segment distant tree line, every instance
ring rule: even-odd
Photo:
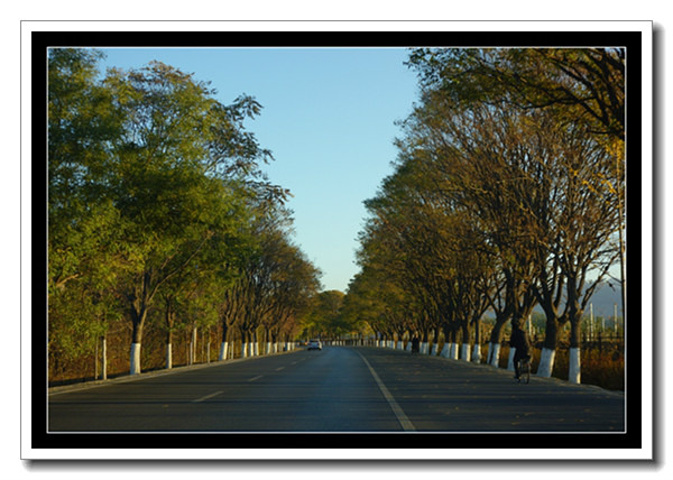
[[[141,373],[141,348],[147,328],[164,332],[167,368],[171,368],[174,332],[217,326],[222,333],[220,358],[231,356],[230,339],[239,339],[242,355],[258,354],[256,335],[262,331],[268,343],[267,351],[278,349],[278,342],[292,340],[299,329],[299,319],[318,290],[320,273],[291,240],[292,217],[284,204],[290,192],[268,181],[261,166],[274,158],[244,126],[245,120],[259,115],[262,106],[252,97],[241,95],[230,104],[219,103],[211,86],[173,67],[155,61],[140,69],[98,71],[102,53],[95,50],[56,48],[48,52],[48,353],[50,372],[65,369],[78,358],[94,351],[110,330],[121,325],[131,329],[128,363],[130,374]]]
[[[383,181],[375,197],[365,201],[369,215],[360,236],[358,259],[361,271],[350,284],[343,308],[353,311],[384,339],[402,339],[418,333],[423,348],[431,337],[442,337],[457,359],[459,343],[463,360],[481,360],[479,348],[470,351],[470,342],[481,343],[479,323],[486,310],[495,316],[486,363],[497,365],[506,324],[520,330],[537,304],[545,314],[544,344],[537,375],[550,377],[561,332],[570,324],[570,381],[580,382],[580,334],[583,314],[596,287],[606,280],[619,282],[625,291],[623,262],[625,254],[625,149],[625,51],[618,48],[515,48],[501,49],[419,48],[411,51],[407,65],[419,75],[420,95],[411,115],[400,123],[402,131],[393,173]],[[610,278],[615,266],[621,266],[621,276]]]

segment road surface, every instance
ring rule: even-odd
[[[48,432],[391,432],[412,431],[447,432],[619,432],[624,430],[624,394],[588,386],[574,385],[554,379],[532,378],[529,385],[517,384],[511,372],[491,367],[379,348],[326,347],[321,351],[298,351],[272,356],[225,362],[194,369],[180,369],[107,382],[86,388],[52,389],[49,396]]]

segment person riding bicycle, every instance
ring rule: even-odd
[[[530,358],[530,354],[531,346],[525,331],[513,325],[512,333],[510,339],[510,348],[515,348],[515,352],[513,361],[515,370],[515,377],[518,381],[520,377],[519,364],[519,360]]]

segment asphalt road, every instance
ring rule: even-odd
[[[619,432],[624,430],[624,394],[587,386],[575,385],[552,379],[534,378],[526,385],[516,383],[511,372],[480,365],[377,348],[326,347],[321,351],[296,351],[279,355],[226,362],[195,369],[177,369],[168,373],[141,375],[129,381],[114,380],[88,388],[51,390],[48,408],[48,432],[385,432],[408,431],[465,432]]]

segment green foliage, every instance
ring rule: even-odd
[[[313,297],[308,312],[302,319],[300,336],[303,338],[338,338],[343,335],[351,332],[355,329],[353,325],[343,313],[344,293],[336,290],[330,290],[321,292]]]
[[[50,359],[73,359],[92,349],[93,343],[108,327],[108,320],[124,318],[133,330],[132,341],[140,344],[147,319],[157,317],[159,307],[165,318],[163,329],[171,332],[189,324],[212,326],[221,322],[221,302],[259,258],[267,258],[264,264],[274,266],[273,275],[260,298],[274,298],[277,305],[296,310],[315,287],[317,271],[282,234],[276,242],[259,241],[253,226],[261,219],[275,216],[290,192],[268,181],[260,167],[272,159],[271,152],[260,147],[254,135],[245,129],[245,120],[260,114],[261,106],[253,97],[241,96],[228,106],[217,101],[210,86],[173,67],[157,62],[129,71],[113,69],[100,76],[97,65],[102,55],[94,50],[56,48],[49,51],[49,331]],[[287,323],[287,313],[278,322]],[[287,215],[281,222],[291,223]]]

